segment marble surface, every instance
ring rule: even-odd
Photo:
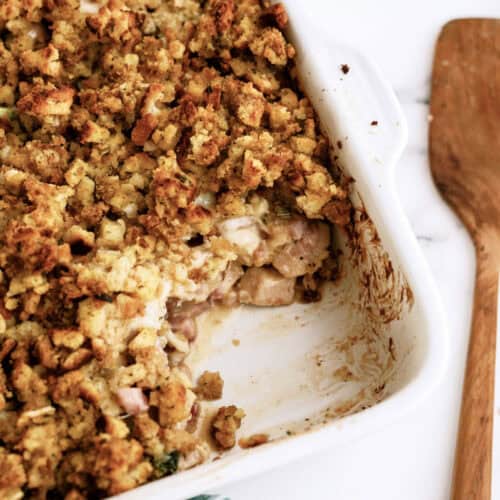
[[[407,0],[352,0],[341,2],[326,0],[307,0],[308,12],[319,29],[331,32],[331,24],[335,25],[335,36],[360,49],[377,63],[394,86],[408,120],[410,141],[396,172],[398,188],[411,224],[439,287],[447,312],[452,341],[451,363],[443,381],[429,398],[402,420],[388,428],[343,447],[299,461],[287,466],[245,481],[222,488],[220,493],[234,500],[311,499],[354,500],[376,499],[433,500],[449,498],[455,440],[469,329],[475,265],[472,244],[463,227],[439,197],[430,177],[427,155],[428,108],[430,75],[434,43],[441,27],[448,19],[459,17],[500,17],[499,0],[423,0],[411,2]]]

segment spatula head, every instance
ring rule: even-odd
[[[452,205],[474,237],[478,228],[485,223],[495,225],[500,231],[500,19],[462,19],[450,22],[443,28],[436,47],[432,81],[430,140],[430,163],[435,180],[443,195]]]

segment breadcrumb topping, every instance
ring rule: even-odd
[[[236,431],[241,427],[241,422],[245,415],[244,411],[234,405],[220,407],[212,422],[211,427],[212,435],[218,447],[226,450],[234,447],[236,443]]]
[[[207,400],[216,400],[222,397],[223,390],[223,386],[224,382],[219,372],[211,372],[205,371],[198,380],[198,384],[196,389],[196,393],[199,398]]]
[[[285,305],[296,299],[301,290],[317,293],[319,282],[336,274],[330,226],[350,224],[351,208],[347,196],[348,184],[330,158],[328,139],[321,133],[315,112],[294,77],[295,50],[283,33],[289,19],[282,5],[256,0],[110,0],[98,6],[74,0],[12,0],[0,3],[0,498],[38,498],[103,498],[203,462],[210,456],[210,448],[199,432],[203,401],[222,398],[223,380],[218,372],[204,372],[195,388],[184,361],[197,335],[196,316],[215,304]],[[219,450],[232,448],[245,411],[233,405],[221,407],[211,423],[212,435]],[[264,434],[241,441],[245,448],[266,442]]]

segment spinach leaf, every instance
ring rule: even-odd
[[[175,450],[163,456],[164,457],[157,458],[153,460],[153,464],[155,471],[155,477],[159,478],[165,476],[171,475],[177,471],[180,454],[178,450]]]

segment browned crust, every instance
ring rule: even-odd
[[[328,140],[321,134],[313,107],[294,82],[294,50],[282,31],[289,21],[283,6],[248,0],[216,0],[183,2],[110,0],[94,14],[81,13],[78,0],[18,0],[0,3],[0,24],[6,35],[0,43],[0,338],[0,497],[44,498],[65,495],[67,499],[94,498],[120,493],[173,471],[200,463],[208,457],[207,443],[194,432],[205,415],[202,401],[220,399],[224,384],[218,372],[204,373],[193,389],[183,360],[196,336],[193,309],[185,322],[160,318],[161,328],[138,326],[151,301],[159,299],[165,281],[177,285],[167,299],[197,307],[202,299],[232,304],[242,300],[236,283],[241,279],[243,266],[261,266],[220,233],[220,221],[255,214],[263,207],[270,219],[278,219],[277,206],[300,217],[346,224],[350,215],[345,186],[328,157]],[[245,412],[234,405],[221,407],[212,421],[212,435],[220,451],[233,448]],[[299,278],[310,297],[319,297],[318,285],[336,266],[325,263],[314,275]],[[201,265],[194,265],[197,247],[211,256]],[[257,446],[265,438],[251,435],[241,446]],[[267,235],[254,253],[265,260]],[[193,301],[189,294],[206,288],[206,295]],[[295,292],[295,278],[290,278],[289,290]]]

